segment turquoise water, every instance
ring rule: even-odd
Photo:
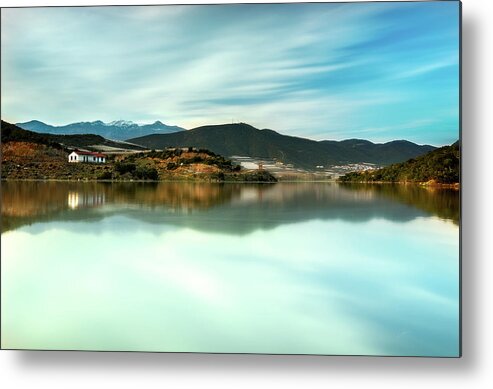
[[[459,354],[459,261],[458,192],[410,187],[315,184],[228,185],[171,183],[153,184],[128,184],[4,182],[2,186],[2,347],[21,349],[57,349],[201,352],[455,356]]]

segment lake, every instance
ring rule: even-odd
[[[399,185],[340,185],[333,183],[224,184],[182,183],[130,183],[26,182],[2,181],[1,288],[1,336],[3,348],[23,349],[104,350],[189,352],[429,356],[457,356],[459,352],[459,191]]]

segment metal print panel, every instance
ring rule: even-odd
[[[459,357],[460,350],[460,3],[455,1],[393,2],[5,8],[1,9],[1,192],[1,345],[3,349],[399,356]]]

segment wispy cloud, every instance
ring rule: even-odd
[[[407,67],[407,69],[399,73],[398,71],[395,75],[395,78],[410,78],[419,76],[427,74],[445,68],[449,67],[453,67],[457,68],[459,60],[458,53],[453,57],[447,58],[442,58],[435,61],[431,61],[427,63]]]
[[[446,128],[448,135],[440,134],[440,141],[458,138],[458,27],[457,4],[453,2],[425,2],[419,3],[286,4],[199,6],[7,9],[2,11],[2,111],[5,119],[16,121],[37,119],[56,124],[82,120],[112,120],[120,118],[138,121],[160,120],[190,128],[198,125],[241,120],[263,128],[268,127],[288,134],[325,139],[357,137],[392,139],[409,135],[411,129],[400,129],[400,124],[426,120],[433,121],[431,127],[415,126],[415,137],[431,143],[438,141],[429,127]],[[450,113],[437,119],[436,111]]]

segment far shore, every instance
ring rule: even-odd
[[[259,181],[235,180],[226,180],[222,181],[202,179],[178,179],[172,180],[168,179],[164,180],[137,180],[133,179],[121,180],[71,179],[64,179],[48,178],[44,179],[36,178],[21,178],[23,179],[1,177],[1,181],[24,181],[28,182],[32,181],[39,182],[71,182],[75,183],[80,182],[84,183],[88,182],[95,183],[178,183],[197,183],[220,184],[267,184],[290,183],[323,183],[344,185],[348,184],[353,185],[400,185],[419,186],[431,189],[445,189],[460,190],[460,183],[455,183],[449,184],[433,182],[414,182],[406,181],[394,182],[380,181],[368,182],[354,181],[342,182],[335,179],[321,180],[278,180],[277,182]]]
[[[44,179],[36,178],[1,178],[0,181],[9,182],[7,181],[26,182],[50,182],[83,183],[197,183],[220,184],[226,183],[231,184],[245,183],[248,184],[275,184],[280,182],[270,181],[263,181],[231,180],[219,181],[215,180],[189,179],[161,180],[119,180],[75,179],[64,179],[48,178]],[[289,182],[287,181],[280,181],[283,182]],[[293,182],[297,181],[289,181]]]

